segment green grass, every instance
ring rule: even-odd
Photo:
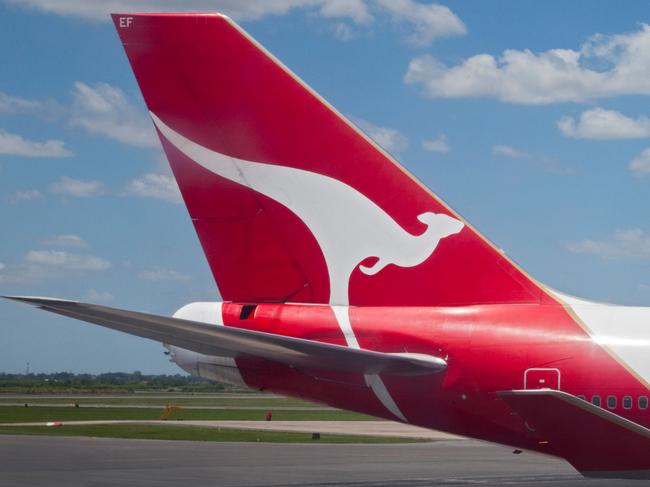
[[[0,423],[64,421],[103,420],[159,420],[163,409],[139,408],[59,407],[0,407]],[[278,410],[273,412],[273,420],[284,421],[347,421],[372,420],[376,418],[357,413],[338,410]],[[266,410],[249,410],[227,409],[220,410],[198,409],[183,409],[175,414],[169,419],[198,420],[265,420]]]
[[[260,407],[272,409],[274,407],[309,407],[318,408],[323,406],[298,399],[267,397],[251,394],[252,398],[225,398],[216,396],[206,397],[151,397],[136,395],[124,395],[124,397],[105,397],[99,396],[91,398],[86,397],[78,398],[71,396],[49,397],[37,397],[21,396],[20,398],[0,397],[0,404],[7,403],[52,404],[81,404],[134,405],[163,406],[170,404],[181,406],[215,406],[236,408],[241,407]]]
[[[410,438],[346,435],[321,434],[321,440],[313,440],[310,433],[279,432],[265,431],[209,428],[173,425],[166,426],[150,425],[66,425],[61,427],[27,426],[0,426],[0,434],[21,435],[76,436],[173,440],[206,441],[229,442],[233,441],[244,442],[303,443],[410,443],[429,441],[424,439]]]

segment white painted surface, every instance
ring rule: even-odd
[[[222,302],[193,302],[182,307],[173,314],[173,317],[183,319],[216,325],[223,326]]]
[[[209,379],[247,387],[233,358],[201,354],[174,346],[166,345],[172,355],[172,360],[182,368],[190,373]],[[184,319],[219,326],[224,326],[222,310],[222,302],[195,302],[184,306],[174,313],[175,318]]]
[[[595,342],[606,347],[610,350],[645,382],[647,388],[650,383],[650,308],[642,307],[630,307],[595,303],[558,292],[554,290],[550,290],[559,300],[569,306],[578,317],[586,326],[591,337]]]

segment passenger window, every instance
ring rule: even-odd
[[[638,400],[638,403],[639,409],[643,409],[644,410],[648,408],[648,397],[646,396],[640,396]]]
[[[631,409],[632,407],[632,398],[629,396],[624,396],[623,399],[623,408],[626,409]]]
[[[591,400],[593,405],[600,407],[601,405],[601,397],[597,395],[593,395]]]
[[[582,400],[584,400],[582,401],[586,400],[586,397],[583,395],[578,395],[577,397]]]
[[[608,396],[607,399],[607,407],[610,409],[615,409],[617,405],[617,400],[616,396]]]

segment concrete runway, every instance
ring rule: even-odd
[[[545,487],[640,486],[641,482],[584,479],[563,461],[530,453],[513,455],[510,449],[469,440],[463,441],[442,441],[420,444],[388,445],[357,445],[228,443],[21,436],[0,436],[0,486],[69,486],[73,485],[96,486],[128,485],[133,486],[233,486],[390,487],[411,487],[468,485],[503,486],[507,485]]]

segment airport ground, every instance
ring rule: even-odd
[[[11,434],[61,436],[80,436],[210,441],[306,442],[313,441],[341,443],[396,442],[424,441],[417,435],[401,438],[399,432],[381,431],[375,436],[372,425],[366,428],[358,425],[365,422],[372,423],[371,417],[298,400],[265,394],[179,394],[142,393],[138,394],[103,395],[82,394],[78,395],[0,395],[0,434]],[[331,429],[333,425],[353,424],[358,426]],[[47,427],[46,423],[63,424],[56,427]],[[318,433],[318,440],[312,440],[313,433]]]
[[[0,486],[30,486],[34,485],[61,486],[150,486],[289,487],[417,487],[440,486],[596,487],[641,486],[643,482],[584,479],[562,460],[529,453],[513,455],[510,449],[470,440],[445,440],[422,443],[391,445],[357,445],[242,443],[199,442],[94,438],[72,438],[29,436],[0,436]]]
[[[0,486],[47,485],[107,485],[314,486],[322,487],[339,485],[349,487],[456,485],[614,486],[643,485],[632,481],[604,481],[584,479],[562,460],[526,452],[516,455],[510,449],[338,410],[321,405],[266,394],[189,394],[146,393],[109,395],[0,395]],[[45,427],[45,421],[64,423],[62,427]],[[320,440],[314,440],[312,433],[320,433]]]

